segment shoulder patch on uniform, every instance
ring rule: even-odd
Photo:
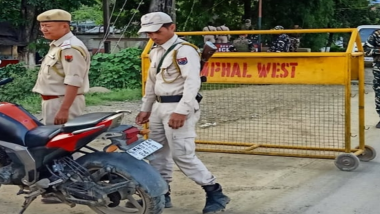
[[[177,60],[178,65],[186,65],[188,62],[187,57],[183,57],[178,59]]]
[[[73,60],[73,56],[71,55],[65,55],[64,57],[67,62],[71,62]]]
[[[71,41],[70,40],[66,40],[60,45],[62,46],[60,46],[62,50],[69,49],[71,48]]]

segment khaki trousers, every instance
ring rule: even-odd
[[[63,101],[64,97],[62,96],[60,97],[55,99],[45,100],[42,101],[42,109],[43,123],[46,125],[54,125],[54,123],[55,117],[59,110]],[[70,120],[78,116],[82,115],[85,109],[85,99],[84,95],[78,95],[75,99],[72,105],[69,110],[69,120]],[[75,160],[82,156],[83,154],[77,152],[72,155],[74,160]]]
[[[184,126],[178,129],[173,129],[168,126],[168,122],[172,113],[176,107],[178,103],[160,103],[156,102],[153,106],[152,113],[149,124],[150,131],[149,138],[163,144],[163,147],[154,154],[154,159],[150,163],[153,167],[159,171],[161,175],[168,183],[172,181],[172,175],[174,163],[177,165],[184,174],[199,185],[210,185],[215,184],[215,178],[196,155],[195,152],[195,139],[196,135],[195,131],[195,127],[200,115],[200,111],[194,112],[189,114],[185,122]]]
[[[59,110],[63,101],[64,97],[63,96],[55,99],[45,100],[42,101],[42,111],[43,123],[46,125],[54,125],[54,123],[55,117]],[[69,110],[69,120],[70,120],[80,115],[82,115],[85,109],[85,97],[82,95],[78,95],[75,99],[72,105]]]

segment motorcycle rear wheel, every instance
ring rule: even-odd
[[[127,198],[127,200],[122,200],[119,205],[115,207],[103,206],[88,206],[98,214],[124,214],[128,213],[141,214],[162,214],[164,207],[164,196],[152,197],[144,190],[144,185],[138,184],[134,195]],[[112,183],[111,181],[107,180],[110,176],[116,178],[117,181],[123,182],[127,181],[131,181],[137,184],[140,183],[133,179],[129,173],[121,168],[118,164],[113,165],[112,163],[119,162],[121,160],[110,160],[109,158],[102,160],[98,158],[95,162],[85,161],[88,163],[84,166],[93,174],[105,167],[113,167],[114,170],[106,175],[102,176],[98,176],[96,180],[99,184],[104,184],[108,182]],[[128,201],[133,204],[135,204],[135,208],[127,208],[126,204]],[[137,202],[140,198],[143,202],[141,205]]]

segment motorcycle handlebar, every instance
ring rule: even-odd
[[[1,80],[0,81],[0,86],[4,85],[13,81],[13,78],[5,78]]]

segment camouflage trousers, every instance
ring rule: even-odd
[[[300,44],[300,40],[299,38],[291,37],[290,40],[291,45],[290,43],[289,53],[290,52],[297,52],[298,49]]]
[[[380,62],[377,62],[373,63],[373,77],[374,75],[373,84],[373,89],[375,93],[375,100],[376,110],[379,116],[380,116]]]

